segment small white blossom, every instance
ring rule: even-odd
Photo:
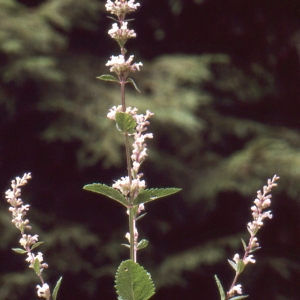
[[[115,120],[116,113],[118,112],[122,112],[122,107],[120,104],[119,106],[115,107],[117,106],[114,106],[110,109],[108,114],[107,115],[108,118],[114,120]]]
[[[240,294],[242,294],[242,288],[241,284],[237,284],[239,285],[236,285],[230,290],[228,294],[229,294],[229,297],[231,297],[235,295],[235,293]]]
[[[127,39],[136,37],[136,33],[134,31],[127,28],[128,24],[128,22],[123,22],[120,28],[117,23],[113,23],[112,26],[112,27],[108,32],[108,33],[112,38],[116,40],[117,40],[123,47]]]
[[[125,15],[128,13],[135,11],[140,5],[139,3],[135,3],[134,4],[135,0],[129,0],[129,2],[125,1],[118,1],[112,2],[111,0],[107,0],[107,2],[105,6],[107,11],[111,12],[111,14],[115,14],[116,15],[120,18],[124,19]]]
[[[237,264],[240,259],[240,258],[239,254],[235,254],[233,258],[233,259],[236,263]]]
[[[37,285],[37,291],[38,297],[49,299],[50,299],[51,296],[50,291],[49,285],[46,282],[42,287],[39,285]]]
[[[253,255],[251,255],[247,256],[244,260],[243,258],[243,261],[245,265],[249,263],[249,262],[254,263],[257,261],[254,259],[253,260]]]
[[[131,55],[125,62],[125,57],[122,55],[118,55],[120,56],[111,56],[111,58],[106,64],[106,66],[110,66],[110,72],[114,72],[115,73],[119,76],[123,75],[126,79],[130,72],[140,71],[140,66],[144,66],[143,65],[141,62],[132,64],[133,58],[135,56]]]

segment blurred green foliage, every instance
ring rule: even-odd
[[[300,237],[299,181],[300,171],[299,95],[300,9],[298,1],[292,0],[278,4],[268,1],[225,2],[220,0],[192,1],[144,0],[132,24],[138,34],[138,39],[127,45],[129,53],[134,53],[137,61],[143,61],[144,67],[132,76],[142,93],[138,93],[129,84],[126,96],[128,105],[138,107],[141,113],[148,109],[154,112],[149,131],[154,133],[154,139],[149,142],[149,157],[142,167],[149,188],[174,186],[184,188],[181,194],[146,207],[148,214],[139,224],[140,237],[150,239],[150,245],[139,253],[139,262],[149,270],[158,289],[156,299],[180,299],[219,298],[213,276],[216,272],[226,288],[234,275],[226,260],[242,250],[240,238],[247,240],[246,224],[251,218],[250,207],[258,189],[275,173],[281,177],[273,202],[274,219],[268,221],[258,237],[263,249],[257,252],[257,263],[244,272],[241,281],[245,292],[255,299],[297,299],[300,292],[297,282],[300,271],[298,241]],[[104,18],[104,1],[90,0],[13,1],[0,0],[0,155],[2,192],[8,189],[10,178],[32,170],[34,179],[23,192],[25,202],[32,204],[28,217],[33,224],[32,234],[37,233],[44,242],[41,249],[50,268],[44,272],[52,286],[62,274],[61,298],[114,299],[113,276],[121,260],[128,258],[127,250],[122,246],[127,227],[125,211],[106,199],[81,191],[83,185],[92,182],[102,182],[109,185],[116,179],[125,174],[123,140],[113,123],[106,118],[109,108],[120,103],[118,84],[102,82],[94,78],[109,71],[104,66],[110,55],[118,51],[115,44],[110,42],[106,33],[111,21]],[[0,299],[35,299],[35,286],[38,282],[32,271],[27,269],[23,257],[9,250],[18,245],[18,233],[11,223],[7,205],[3,204],[0,211],[1,248]]]

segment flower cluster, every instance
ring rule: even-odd
[[[126,42],[129,38],[134,38],[136,37],[136,33],[134,31],[127,28],[128,22],[123,22],[120,28],[119,27],[117,23],[113,23],[112,25],[112,29],[109,30],[108,33],[111,37],[117,41],[121,48],[123,48]]]
[[[146,188],[145,180],[139,180],[143,175],[142,173],[138,174],[140,166],[145,159],[147,155],[147,149],[145,139],[149,138],[153,138],[153,133],[143,133],[147,130],[147,126],[151,123],[148,121],[154,114],[148,110],[145,115],[141,114],[137,114],[138,110],[137,108],[126,107],[126,113],[132,116],[136,123],[136,132],[132,134],[134,138],[133,148],[131,157],[132,165],[131,172],[132,180],[130,180],[128,176],[123,177],[115,182],[112,187],[118,189],[124,196],[132,195],[133,199],[137,196],[140,191]],[[107,117],[114,120],[117,112],[122,112],[122,106],[121,105],[112,107],[107,115]]]
[[[118,18],[123,20],[124,19],[126,14],[130,13],[135,11],[140,4],[138,3],[134,4],[135,0],[131,0],[127,1],[123,0],[117,1],[117,0],[113,2],[111,0],[107,0],[107,2],[105,6],[107,11],[110,12],[118,17]]]
[[[44,283],[43,279],[41,275],[43,269],[48,267],[48,263],[43,263],[43,254],[40,252],[36,255],[31,251],[39,245],[38,240],[38,235],[33,235],[33,236],[24,233],[25,229],[31,229],[31,226],[28,226],[29,220],[24,218],[26,214],[29,209],[29,205],[27,204],[24,205],[21,196],[21,187],[25,185],[31,177],[31,173],[25,173],[22,178],[18,177],[11,181],[11,189],[7,190],[5,194],[7,201],[11,206],[8,210],[12,212],[12,221],[15,225],[21,232],[22,236],[19,242],[24,249],[17,249],[19,253],[27,253],[26,261],[29,263],[29,267],[34,269],[34,270],[41,280],[43,287],[37,286],[37,292],[38,296],[43,298],[50,299],[50,290],[48,284]]]
[[[127,60],[125,57],[126,49],[123,47],[129,38],[135,38],[136,34],[134,30],[128,28],[128,21],[124,21],[126,14],[130,13],[136,10],[140,4],[138,3],[135,4],[133,0],[126,1],[124,0],[112,2],[113,1],[108,0],[105,6],[107,10],[118,17],[119,24],[115,23],[112,24],[112,28],[107,32],[111,37],[117,41],[121,49],[121,54],[117,56],[111,56],[110,60],[107,62],[106,66],[111,66],[110,71],[116,73],[121,81],[125,82],[130,72],[139,71],[141,66],[143,65],[141,62],[137,63],[133,63],[133,54]]]
[[[28,204],[24,205],[22,199],[20,198],[21,194],[21,189],[20,187],[25,185],[28,181],[27,180],[31,179],[31,174],[29,173],[25,173],[22,178],[18,177],[17,176],[15,180],[12,180],[11,185],[12,190],[7,190],[5,194],[7,201],[12,206],[8,209],[12,214],[13,219],[12,220],[12,221],[15,225],[21,232],[23,234],[25,229],[31,229],[31,226],[28,225],[29,221],[30,220],[25,220],[23,219],[29,209],[29,205]]]
[[[272,217],[271,211],[263,211],[271,205],[271,201],[272,195],[270,194],[273,187],[277,186],[276,181],[280,178],[275,174],[272,179],[268,179],[267,185],[263,187],[263,192],[259,190],[257,192],[257,197],[254,201],[255,205],[251,207],[253,221],[247,224],[247,228],[250,234],[250,238],[247,246],[243,241],[245,252],[244,257],[241,259],[238,253],[234,255],[233,260],[236,263],[231,262],[234,267],[236,271],[236,275],[229,292],[227,292],[227,299],[232,297],[236,294],[242,294],[242,286],[239,284],[235,285],[238,275],[242,272],[245,266],[249,263],[255,263],[256,261],[253,254],[249,254],[259,249],[259,244],[256,235],[258,231],[263,225],[263,219],[267,218],[271,219]]]
[[[140,71],[140,66],[144,66],[141,62],[137,63],[132,63],[133,59],[134,56],[132,54],[126,61],[124,55],[120,55],[118,56],[111,56],[111,58],[106,64],[106,66],[111,66],[110,71],[115,73],[120,77],[118,78],[122,77],[126,79],[129,73],[131,72]]]

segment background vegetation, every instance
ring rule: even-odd
[[[250,294],[250,299],[272,299],[279,300],[298,299],[300,292],[298,281],[300,273],[299,243],[300,235],[300,133],[299,129],[300,87],[300,2],[296,0],[277,1],[263,0],[142,0],[133,25],[139,37],[127,45],[129,52],[145,65],[135,78],[143,93],[139,94],[128,88],[128,104],[144,111],[148,108],[155,113],[150,126],[155,138],[149,142],[149,159],[142,167],[149,187],[182,187],[184,192],[146,206],[147,214],[139,223],[140,236],[150,241],[150,246],[139,253],[139,261],[151,273],[158,290],[153,299],[219,299],[213,275],[217,273],[224,286],[229,286],[234,274],[226,260],[242,249],[240,238],[247,239],[246,223],[251,220],[250,207],[258,189],[276,173],[281,177],[278,188],[273,191],[273,220],[268,221],[258,236],[263,249],[256,252],[257,264],[247,267],[241,278],[245,293]],[[121,260],[128,258],[128,250],[119,245],[125,242],[127,223],[125,212],[117,203],[82,190],[84,184],[95,182],[110,184],[125,173],[122,139],[105,116],[109,108],[119,103],[118,85],[99,82],[95,77],[108,72],[104,66],[110,55],[119,53],[115,44],[106,34],[111,25],[104,8],[105,1],[93,0],[0,0],[0,162],[2,174],[0,180],[3,201],[0,207],[1,253],[0,276],[0,299],[36,299],[35,290],[37,278],[24,262],[24,257],[11,252],[11,248],[17,246],[20,233],[12,226],[4,193],[13,177],[31,171],[34,178],[23,191],[24,202],[32,204],[29,217],[34,229],[46,243],[41,248],[50,267],[45,273],[53,286],[61,274],[63,278],[59,299],[115,299],[113,276]]]

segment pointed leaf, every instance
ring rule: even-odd
[[[243,246],[245,252],[247,248],[247,246],[244,240],[242,239],[241,239]]]
[[[115,76],[109,74],[105,74],[97,77],[96,78],[100,80],[107,81],[117,82],[119,83],[118,77],[117,79]]]
[[[131,260],[127,260],[122,262],[119,267],[117,271],[115,280],[117,293],[120,298],[126,300],[145,300],[149,299],[155,292],[154,285],[150,275],[143,267],[136,263]]]
[[[125,133],[132,134],[137,131],[135,129],[137,124],[136,123],[136,122],[132,116],[130,114],[122,112],[117,112],[116,115],[116,122],[118,130],[119,130],[125,134]]]
[[[119,22],[119,20],[110,16],[108,16],[106,17],[115,21],[115,22]]]
[[[229,264],[230,264],[235,271],[237,271],[237,264],[233,262],[233,261],[228,259]]]
[[[220,300],[225,300],[225,293],[221,283],[216,274],[214,277],[216,281],[219,291],[220,295]]]
[[[137,250],[140,250],[147,247],[149,243],[147,240],[143,239],[138,243],[137,248]]]
[[[56,300],[57,298],[57,294],[61,284],[62,278],[61,276],[60,278],[57,282],[55,288],[54,288],[52,296],[53,300]]]
[[[133,79],[129,78],[128,77],[127,82],[132,83],[136,90],[140,93],[141,93],[141,92],[137,86]]]
[[[248,297],[248,295],[244,295],[240,296],[237,296],[229,299],[232,300],[238,300],[243,299]]]
[[[136,222],[137,221],[144,217],[147,213],[145,213],[141,215],[136,218]]]
[[[236,270],[239,274],[242,273],[245,267],[245,265],[242,259],[240,259],[237,264],[237,269]]]
[[[38,258],[35,258],[33,265],[33,268],[37,275],[40,275],[41,272],[40,267],[40,262]]]
[[[31,247],[31,251],[32,250],[36,248],[45,242],[41,241],[36,243]]]
[[[260,247],[254,247],[256,248],[252,248],[249,252],[249,253],[253,253],[253,252],[258,250],[262,248]]]
[[[12,248],[13,251],[19,254],[23,254],[27,253],[27,251],[23,249],[19,248]]]
[[[140,192],[136,198],[135,197],[133,205],[138,205],[140,204],[149,202],[164,197],[174,194],[182,190],[179,188],[166,188],[164,189],[146,189]]]
[[[127,201],[125,197],[117,190],[110,187],[106,185],[98,183],[93,183],[95,184],[89,184],[84,186],[83,189],[86,190],[100,194],[101,194],[118,202],[126,207],[127,207]]]
[[[126,247],[130,249],[130,245],[128,244],[121,244],[121,245]]]

